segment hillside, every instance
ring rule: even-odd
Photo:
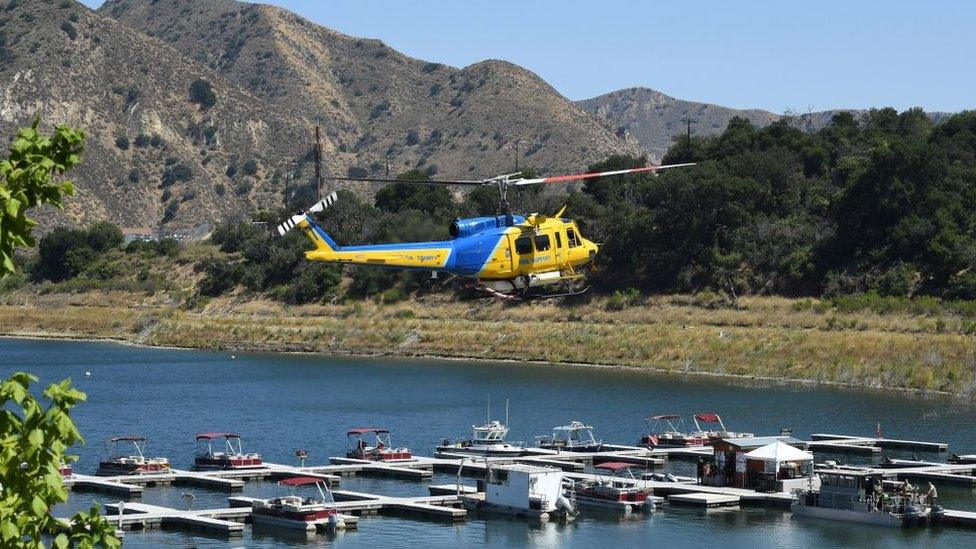
[[[760,128],[787,116],[760,109],[736,109],[713,104],[681,100],[649,88],[636,87],[616,91],[575,103],[586,110],[605,118],[614,125],[624,129],[639,140],[640,144],[655,158],[659,159],[666,153],[676,137],[685,133],[687,129],[684,119],[691,118],[693,135],[706,137],[720,134],[734,116],[747,119]],[[816,131],[828,125],[836,113],[851,112],[858,118],[867,111],[855,109],[834,109],[823,111],[796,114],[796,125],[805,131]],[[946,119],[952,113],[938,112],[928,112],[929,119],[937,123]]]
[[[82,127],[88,135],[85,162],[72,174],[79,194],[69,201],[65,215],[41,216],[45,225],[107,220],[125,226],[154,226],[167,219],[170,230],[189,227],[278,199],[270,174],[281,162],[278,157],[307,141],[306,121],[285,111],[268,109],[260,100],[168,46],[74,2],[8,2],[0,14],[4,62],[0,66],[0,134],[5,139],[39,115],[45,124],[58,123]],[[201,78],[212,86],[215,102],[209,109],[190,100],[190,85]],[[250,160],[254,170],[244,168]]]
[[[315,24],[278,7],[223,0],[192,2],[184,0],[109,0],[99,11],[165,42],[266,101],[269,109],[299,112],[309,119],[321,119],[328,138],[327,151],[347,166],[381,173],[388,160],[393,173],[416,167],[443,177],[480,177],[512,170],[515,142],[519,139],[523,163],[544,172],[576,169],[615,153],[640,153],[636,140],[618,137],[613,126],[568,101],[535,74],[505,61],[488,60],[460,69],[405,56],[376,40],[351,37]]]
[[[576,103],[583,108],[606,118],[614,124],[622,127],[637,138],[646,149],[657,158],[662,157],[676,136],[684,134],[687,130],[684,119],[689,118],[696,121],[692,128],[696,135],[714,135],[722,132],[731,118],[738,116],[746,118],[760,126],[764,126],[778,119],[779,115],[759,109],[739,110],[712,104],[680,100],[652,89],[639,87],[620,90]]]

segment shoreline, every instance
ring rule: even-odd
[[[676,371],[658,367],[616,364],[607,364],[580,362],[551,362],[525,359],[487,358],[419,353],[377,352],[373,353],[346,351],[335,352],[279,349],[260,349],[220,347],[196,347],[140,342],[120,337],[62,334],[46,332],[0,332],[0,339],[78,342],[109,343],[148,349],[162,349],[186,351],[233,352],[253,354],[276,354],[306,356],[319,356],[335,358],[348,357],[368,359],[391,358],[405,360],[433,360],[449,363],[463,362],[514,367],[527,365],[560,368],[573,368],[621,371],[681,379],[705,378],[740,385],[756,387],[771,384],[779,386],[822,387],[861,392],[908,395],[917,398],[940,398],[975,404],[961,395],[946,391],[890,387],[886,388],[827,380],[820,380],[702,371]]]

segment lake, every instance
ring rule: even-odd
[[[946,442],[958,453],[976,453],[976,409],[947,399],[834,388],[770,384],[749,385],[711,378],[655,375],[634,370],[468,362],[232,353],[144,348],[109,343],[0,339],[0,376],[26,369],[46,384],[69,377],[89,398],[72,414],[88,443],[77,450],[76,472],[93,474],[104,451],[102,441],[112,435],[141,434],[149,437],[149,454],[167,456],[178,469],[192,465],[195,432],[228,430],[242,433],[245,450],[260,452],[267,461],[296,464],[295,450],[307,449],[309,463],[326,463],[329,456],[346,454],[348,428],[360,426],[388,427],[395,445],[406,445],[419,455],[432,455],[434,445],[443,439],[470,435],[470,425],[484,423],[489,395],[494,419],[504,419],[505,399],[510,400],[510,440],[529,441],[575,419],[594,425],[597,436],[610,443],[635,444],[648,425],[642,420],[652,413],[673,412],[686,416],[705,411],[720,412],[729,430],[774,434],[789,426],[799,438],[818,432],[872,436],[879,421],[886,437]],[[954,529],[896,530],[793,518],[785,511],[758,509],[701,511],[666,508],[626,519],[585,509],[579,520],[568,525],[531,525],[520,521],[472,517],[458,526],[377,516],[362,519],[359,530],[306,542],[245,531],[245,539],[228,541],[172,531],[127,532],[125,547],[208,547],[409,546],[442,547],[476,543],[494,547],[553,547],[636,546],[665,543],[671,546],[776,547],[918,546],[973,547],[976,532]],[[426,483],[352,477],[343,480],[342,488],[389,494],[426,494]],[[976,509],[976,492],[940,486],[941,501],[947,508]],[[146,488],[142,502],[182,507],[182,488]],[[114,501],[110,496],[73,493],[68,503],[55,510],[64,516],[95,501]],[[195,508],[226,506],[226,494],[193,488]],[[276,492],[274,483],[248,482],[243,495],[266,497]],[[435,475],[434,483],[453,482],[449,475]],[[946,455],[918,454],[920,458],[944,460]],[[678,471],[687,475],[687,464],[677,464]],[[859,458],[836,456],[845,463]]]

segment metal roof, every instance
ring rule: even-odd
[[[761,437],[748,437],[726,438],[720,441],[724,443],[738,448],[753,447],[757,448],[777,442],[781,442],[793,446],[804,445],[803,441],[797,439],[789,436],[763,436]]]

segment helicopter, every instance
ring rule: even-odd
[[[582,268],[594,260],[600,247],[583,236],[574,220],[564,217],[566,206],[551,216],[539,213],[526,215],[513,214],[508,201],[508,190],[513,187],[561,183],[638,173],[656,173],[661,170],[690,166],[695,163],[651,165],[637,168],[526,179],[520,172],[478,180],[431,180],[409,181],[386,178],[332,177],[333,180],[471,186],[495,186],[500,194],[499,214],[455,220],[450,226],[451,240],[341,246],[311,217],[333,205],[338,197],[334,191],[303,212],[292,216],[277,227],[281,237],[295,227],[302,231],[315,248],[306,252],[306,260],[413,270],[430,270],[435,278],[440,274],[458,275],[472,280],[472,288],[482,295],[504,299],[524,300],[578,295],[588,290]]]

